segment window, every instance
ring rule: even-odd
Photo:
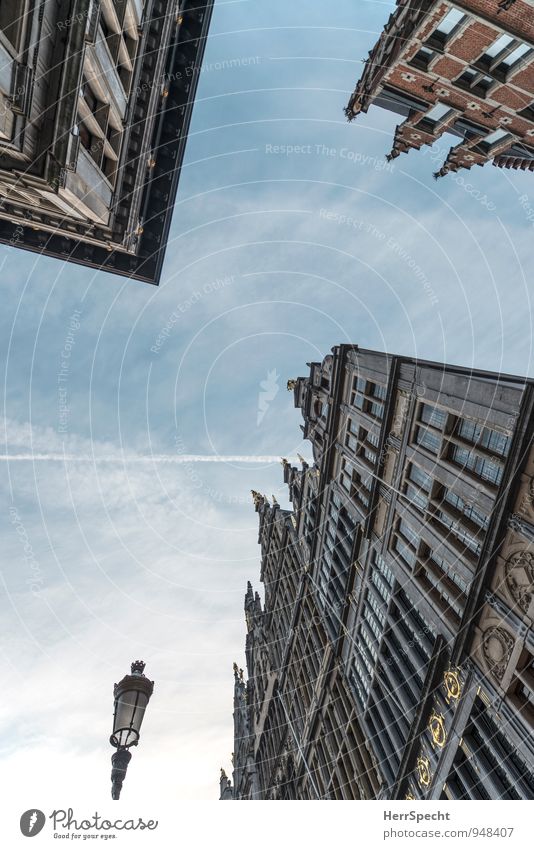
[[[442,51],[448,41],[456,34],[458,30],[467,20],[467,16],[461,11],[452,7],[438,24],[436,28],[428,40],[428,45]]]
[[[432,121],[436,123],[442,120],[452,109],[446,104],[441,103],[437,103],[426,113],[425,118]]]
[[[352,435],[349,431],[347,431],[345,441],[345,445],[352,451],[356,454],[358,443],[356,437]]]
[[[370,605],[376,618],[382,627],[385,625],[386,617],[383,606],[380,604],[372,593],[368,591],[366,599],[368,604]]]
[[[434,132],[449,116],[453,114],[454,110],[449,105],[441,103],[437,103],[417,122],[417,126],[428,132]]]
[[[366,411],[376,418],[380,420],[383,416],[383,404],[376,402],[368,402]]]
[[[427,493],[429,492],[432,484],[432,480],[431,476],[426,473],[417,466],[413,464],[411,464],[408,477],[412,481],[417,484],[420,488],[424,489]]]
[[[509,132],[501,128],[500,128],[486,136],[482,141],[480,145],[489,151],[501,142],[508,137],[512,141],[512,137]]]
[[[401,519],[399,522],[398,528],[402,535],[416,548],[417,548],[419,541],[419,537],[418,535],[405,520]]]
[[[501,465],[490,459],[484,458],[478,455],[472,450],[459,446],[453,445],[450,459],[459,466],[470,471],[476,476],[488,482],[494,486],[498,486],[502,480],[503,472]]]
[[[394,580],[394,576],[392,572],[389,568],[384,560],[381,555],[375,554],[374,557],[374,564],[376,568],[384,578],[388,585],[390,589],[393,587]]]
[[[534,122],[534,102],[527,107],[522,110],[518,111],[518,115],[530,121]]]
[[[379,446],[379,436],[374,434],[370,432],[366,432],[366,441],[371,445],[378,449]]]
[[[503,34],[491,44],[475,63],[482,70],[491,74],[497,79],[505,81],[509,73],[513,68],[522,63],[522,61],[531,51],[531,47],[507,35]]]
[[[4,36],[15,50],[18,51],[20,47],[20,42],[24,20],[26,3],[19,0],[0,0],[0,29]]]
[[[79,131],[80,143],[86,150],[91,151],[93,146],[94,138],[89,131],[85,124],[79,124]]]
[[[464,595],[467,593],[469,585],[458,573],[453,566],[449,565],[444,559],[436,554],[436,552],[426,547],[425,555],[425,559],[428,564],[438,570],[451,580],[460,590]]]
[[[376,453],[371,450],[365,446],[363,446],[361,452],[361,456],[366,460],[368,464],[372,465],[373,467],[376,465],[377,457]]]
[[[439,32],[448,35],[463,21],[466,16],[459,9],[452,8],[442,20],[441,20],[436,29]]]
[[[91,112],[95,114],[102,104],[95,95],[87,80],[84,79],[82,86],[81,93]]]
[[[374,397],[383,400],[385,400],[387,392],[386,386],[374,383],[371,383],[369,389],[369,394]]]
[[[481,542],[458,521],[453,518],[448,514],[441,510],[437,510],[434,514],[435,518],[439,520],[451,533],[457,540],[465,545],[471,551],[478,556],[481,550]]]
[[[419,538],[413,529],[405,521],[401,519],[398,524],[397,532],[399,535],[395,537],[393,545],[394,551],[399,555],[401,559],[407,566],[411,567],[415,566],[416,560],[415,550],[419,542]]]
[[[438,455],[441,445],[441,437],[437,434],[423,427],[416,427],[415,442],[419,445],[425,448],[434,454]]]
[[[457,435],[466,441],[474,445],[483,447],[490,451],[503,457],[508,455],[510,447],[511,437],[504,434],[468,420],[460,420],[457,427]]]
[[[365,644],[367,648],[369,653],[375,662],[377,658],[377,652],[376,647],[374,641],[366,630],[360,627],[360,632],[361,638]]]
[[[358,409],[368,413],[376,418],[381,419],[383,415],[383,406],[382,401],[386,396],[387,390],[385,386],[369,382],[362,378],[358,377],[354,377],[352,383],[350,403]]]
[[[500,54],[514,43],[514,39],[510,35],[503,34],[491,45],[487,49],[484,55],[489,57],[494,58]]]
[[[407,481],[404,485],[404,493],[411,504],[416,507],[424,513],[428,506],[428,497],[432,484],[432,478],[412,463],[409,468]],[[417,486],[412,486],[412,482]]]
[[[373,634],[376,639],[377,643],[379,643],[381,636],[382,629],[379,622],[377,622],[375,617],[372,612],[367,605],[364,608],[364,618]]]
[[[510,53],[502,60],[501,65],[504,65],[507,70],[511,69],[518,63],[529,53],[531,49],[528,45],[524,44],[520,44]]]
[[[423,512],[428,508],[428,497],[432,484],[432,478],[416,466],[412,464],[409,468],[407,483],[405,483],[404,492],[411,504]],[[411,482],[415,483],[418,486],[413,486]]]
[[[377,570],[373,570],[371,574],[371,580],[378,592],[383,601],[387,604],[391,592],[390,588]]]
[[[448,591],[441,581],[432,571],[421,566],[418,570],[416,576],[422,586],[424,591],[429,592],[445,616],[452,616],[456,625],[459,624],[463,610],[463,603],[454,593],[454,591]]]
[[[414,506],[423,512],[427,509],[428,503],[428,498],[418,490],[414,487],[409,484],[405,484],[404,492],[409,502]]]
[[[447,414],[445,411],[437,409],[436,407],[426,404],[422,404],[420,410],[419,417],[421,421],[441,430],[444,428],[447,420]]]
[[[358,377],[354,377],[352,382],[351,397],[350,401],[351,405],[357,407],[358,409],[362,409],[364,400],[363,396],[365,392],[366,384],[365,379]]]
[[[369,674],[365,672],[359,660],[357,655],[353,655],[353,666],[350,675],[351,682],[355,688],[360,702],[360,706],[363,707],[366,701],[367,694],[369,693]]]
[[[436,55],[434,51],[424,46],[422,46],[409,62],[410,65],[424,71],[428,70],[430,64]]]
[[[372,478],[368,476],[364,479],[359,473],[353,470],[350,491],[350,498],[358,502],[366,508],[368,508],[370,500],[372,482]]]
[[[473,506],[467,503],[461,498],[450,490],[445,488],[444,489],[442,495],[442,499],[452,506],[479,527],[483,530],[487,529],[489,522],[488,516],[484,514],[479,510]]]
[[[457,78],[452,82],[457,86],[472,93],[477,96],[484,98],[490,89],[494,84],[493,78],[473,68],[469,67]]]

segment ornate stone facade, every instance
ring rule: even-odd
[[[246,596],[246,675],[235,666],[234,722],[235,732],[233,787],[225,777],[220,788],[224,799],[417,799],[534,798],[534,635],[533,630],[534,490],[534,384],[528,380],[391,356],[342,344],[321,363],[312,363],[309,377],[291,381],[289,387],[304,418],[304,436],[312,442],[314,462],[295,467],[283,459],[283,472],[293,510],[285,510],[255,491],[252,498],[259,517],[264,601],[249,584]]]
[[[157,284],[159,278],[213,4],[213,0],[48,0],[38,3],[28,0],[2,0],[0,12],[0,242]]]

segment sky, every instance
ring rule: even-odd
[[[0,455],[0,673],[4,687],[0,707],[0,786],[17,788],[21,805],[109,804],[113,686],[139,657],[156,685],[120,800],[129,806],[217,798],[220,765],[231,771],[233,660],[244,666],[244,594],[249,578],[259,590],[259,551],[251,488],[275,495],[288,507],[279,457],[311,456],[310,446],[301,442],[301,418],[285,385],[342,341],[405,355],[533,376],[532,323],[527,252],[533,240],[534,176],[487,166],[436,181],[432,177],[455,139],[444,138],[434,147],[387,162],[397,116],[375,107],[349,125],[342,113],[367,55],[394,6],[392,2],[341,0],[327,7],[316,0],[217,0],[159,289],[0,245],[3,401]]]

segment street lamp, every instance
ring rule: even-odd
[[[119,683],[114,685],[114,710],[113,731],[109,741],[117,750],[112,756],[112,770],[111,774],[112,788],[112,799],[119,799],[121,788],[131,756],[130,748],[138,744],[140,733],[140,728],[143,720],[146,707],[153,691],[154,683],[145,677],[144,672],[145,665],[144,661],[135,661],[131,666],[131,674],[124,677]]]

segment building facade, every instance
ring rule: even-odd
[[[389,159],[436,142],[446,132],[457,136],[460,141],[447,152],[437,153],[435,177],[492,161],[495,166],[534,171],[534,0],[459,0],[451,3],[440,0],[397,0],[397,6],[365,63],[364,70],[345,110],[349,121],[375,104],[405,117],[397,127]]]
[[[211,0],[45,0],[2,0],[0,7],[0,239],[3,243],[157,284],[159,280],[213,4]]]
[[[234,666],[234,728],[233,783],[221,773],[222,799],[534,799],[534,381],[421,361],[342,345],[310,369],[310,376],[288,382],[304,418],[303,435],[312,442],[314,462],[296,467],[282,461],[292,509],[287,511],[257,492],[252,494],[259,519],[264,600],[248,585],[246,596],[246,673]]]

